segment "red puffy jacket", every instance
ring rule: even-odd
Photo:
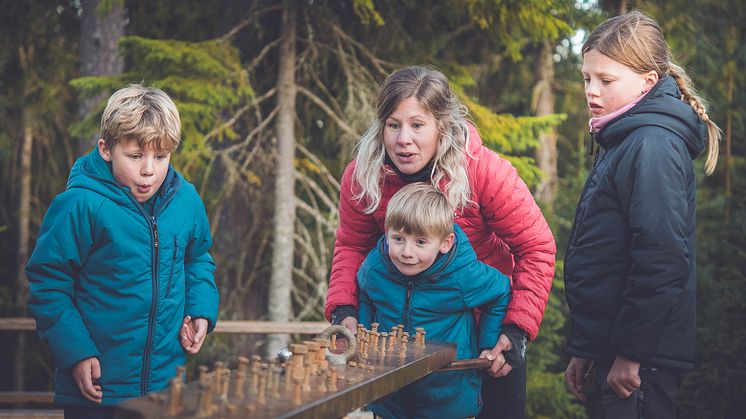
[[[532,195],[511,164],[484,146],[475,128],[470,125],[470,155],[467,159],[467,172],[474,204],[457,212],[455,222],[465,231],[479,259],[511,277],[511,299],[503,324],[514,324],[527,333],[530,341],[535,338],[543,316],[553,278],[556,247],[552,233]],[[380,205],[372,214],[365,214],[361,203],[353,198],[353,174],[355,163],[354,159],[346,168],[342,178],[339,209],[340,213],[340,224],[337,230],[330,281],[324,313],[329,320],[335,308],[342,305],[358,306],[356,273],[363,260],[383,233],[386,208],[391,197],[406,183],[392,172],[384,174]]]

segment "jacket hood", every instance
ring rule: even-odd
[[[393,263],[388,252],[388,247],[385,234],[379,239],[378,246],[386,270],[394,277],[406,280],[437,282],[443,276],[457,271],[467,265],[469,260],[477,258],[472,247],[461,244],[468,242],[468,238],[463,230],[458,225],[454,224],[454,232],[455,236],[454,243],[450,251],[446,254],[439,254],[431,266],[422,272],[416,275],[408,276],[401,273]],[[471,252],[471,257],[465,254]]]
[[[607,150],[621,142],[634,131],[643,126],[657,126],[673,132],[684,142],[693,160],[705,150],[707,142],[707,129],[705,124],[691,107],[680,99],[681,93],[673,77],[667,76],[659,81],[639,103],[627,112],[608,123],[596,136],[596,141]]]
[[[77,159],[70,172],[67,183],[67,189],[74,188],[88,189],[109,199],[120,205],[129,206],[136,206],[136,201],[129,191],[128,187],[122,186],[116,182],[112,173],[111,164],[103,159],[95,147],[90,153]],[[180,181],[179,177],[171,165],[169,165],[169,169],[163,184],[157,193],[163,196],[178,188]]]

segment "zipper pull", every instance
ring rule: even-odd
[[[157,224],[155,221],[154,217],[151,217],[152,221],[153,221],[152,224],[154,239],[154,247],[157,248],[158,248],[159,244],[159,237],[158,233]]]

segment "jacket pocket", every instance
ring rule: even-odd
[[[165,299],[168,299],[170,292],[172,284],[172,280],[177,259],[178,252],[179,246],[176,235],[174,236],[173,243],[173,252],[171,262],[170,271],[167,283],[166,290]]]

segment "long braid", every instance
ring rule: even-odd
[[[708,140],[708,153],[705,165],[706,174],[710,176],[713,172],[717,163],[719,151],[719,141],[722,135],[722,130],[708,117],[706,106],[693,88],[690,79],[681,67],[669,61],[670,75],[674,78],[682,94],[682,101],[689,104],[707,126]]]

